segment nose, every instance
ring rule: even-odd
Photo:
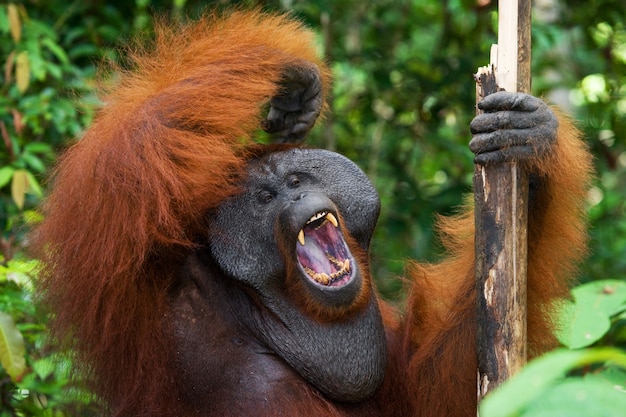
[[[298,194],[293,198],[293,201],[297,201],[302,199],[306,197],[307,195],[307,193],[303,192]]]

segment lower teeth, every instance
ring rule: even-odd
[[[350,270],[350,262],[348,258],[342,262],[338,260],[330,255],[327,255],[328,259],[335,265],[340,268],[338,271],[330,275],[323,273],[318,273],[310,268],[306,267],[304,268],[306,272],[311,278],[320,283],[324,285],[329,284],[331,280],[334,280],[343,276],[347,274]]]

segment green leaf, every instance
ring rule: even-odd
[[[0,188],[1,188],[8,184],[11,180],[13,176],[15,169],[14,167],[10,166],[5,166],[1,168],[0,169]]]
[[[612,316],[623,310],[626,299],[626,282],[618,280],[602,280],[588,283],[577,287],[572,290],[572,294],[577,302],[581,301],[589,304],[609,316]]]
[[[30,61],[27,52],[23,51],[18,54],[16,58],[16,81],[18,89],[21,93],[25,92],[27,90],[30,83],[30,77],[31,73],[30,66]]]
[[[8,16],[10,28],[11,35],[13,39],[17,44],[21,39],[21,21],[18,9],[16,5],[11,3],[7,5],[8,12]]]
[[[40,211],[36,210],[25,210],[23,214],[24,221],[26,225],[32,227],[37,224],[43,221],[44,216],[43,215]]]
[[[46,167],[46,166],[42,160],[37,156],[31,153],[27,152],[23,152],[21,156],[21,157],[31,168],[37,172],[41,173],[45,171]]]
[[[14,259],[8,262],[7,279],[15,283],[20,287],[29,291],[33,291],[33,279],[32,277],[36,275],[39,264],[38,260],[27,259],[29,260],[19,259]]]
[[[54,361],[49,357],[44,357],[44,358],[34,361],[32,365],[34,370],[37,375],[41,380],[45,380],[49,376],[55,371]]]
[[[623,417],[626,409],[626,393],[620,391],[598,376],[592,375],[584,378],[574,378],[567,380],[551,389],[530,405],[521,416],[536,417]]]
[[[56,43],[50,38],[44,38],[41,42],[43,46],[49,49],[57,58],[61,63],[65,64],[69,64],[69,59],[66,53],[61,46]]]
[[[16,170],[13,175],[11,186],[11,193],[13,201],[20,210],[24,207],[26,190],[28,190],[28,172],[24,170]]]
[[[626,354],[618,349],[607,348],[599,349],[571,350],[562,349],[551,352],[529,363],[520,373],[488,395],[480,404],[480,417],[509,417],[518,416],[548,389],[572,370],[588,365],[611,361],[617,366],[626,367]]]
[[[576,349],[589,346],[600,339],[609,331],[611,324],[609,316],[592,303],[577,300],[577,303],[564,302],[561,312],[561,322],[556,334],[560,343],[572,349]]]
[[[614,387],[622,392],[626,393],[626,369],[613,367],[611,366],[601,371],[598,376]]]
[[[626,299],[626,282],[615,280],[604,280],[587,283],[572,290],[574,302],[564,302],[560,311],[560,328],[557,332],[557,337],[562,344],[573,349],[589,346],[603,337],[610,329],[612,317],[624,310]]]
[[[39,182],[31,172],[26,171],[26,175],[28,183],[28,192],[33,195],[40,198],[43,197],[43,191]]]
[[[20,377],[24,372],[26,367],[24,355],[25,351],[24,340],[22,335],[17,328],[11,316],[3,312],[0,312],[0,363],[7,373],[14,381]]]
[[[30,142],[24,146],[24,150],[33,153],[48,153],[52,151],[52,147],[49,143],[41,142]]]

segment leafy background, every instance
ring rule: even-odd
[[[0,416],[89,416],[92,396],[71,383],[71,360],[46,349],[46,318],[37,313],[34,297],[36,261],[27,256],[27,231],[40,217],[35,208],[45,193],[46,173],[66,144],[88,127],[98,102],[95,93],[95,76],[103,59],[124,60],[117,50],[133,36],[150,36],[154,14],[177,19],[191,18],[213,8],[260,6],[269,10],[289,10],[318,31],[320,45],[333,69],[332,115],[313,134],[311,144],[339,151],[358,163],[375,184],[384,205],[374,242],[373,269],[379,288],[386,298],[402,302],[401,276],[405,259],[436,260],[442,254],[433,232],[434,213],[451,214],[471,189],[472,157],[467,147],[474,102],[473,72],[488,61],[488,49],[496,40],[496,1],[486,0],[284,0],[280,1],[116,0],[31,0],[0,3],[0,267]],[[590,253],[579,274],[583,286],[575,289],[572,300],[564,305],[560,339],[566,349],[553,353],[532,364],[506,388],[485,402],[481,415],[540,416],[546,415],[623,416],[625,411],[626,279],[626,20],[622,0],[541,0],[534,3],[533,48],[533,93],[558,104],[575,116],[594,154],[598,175],[588,199],[590,222]]]

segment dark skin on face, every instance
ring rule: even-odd
[[[328,151],[292,149],[267,155],[251,161],[243,193],[223,203],[210,218],[210,241],[207,250],[196,255],[199,259],[189,273],[196,285],[188,286],[175,296],[174,303],[181,314],[176,316],[177,333],[183,333],[182,344],[191,339],[185,330],[190,323],[232,323],[225,331],[229,338],[255,340],[245,353],[254,359],[241,362],[216,380],[227,378],[238,369],[244,373],[252,366],[262,373],[280,374],[283,379],[300,379],[298,375],[331,398],[350,402],[361,401],[371,396],[382,381],[386,359],[384,328],[367,272],[366,253],[379,211],[378,196],[364,174],[346,158]],[[220,369],[213,366],[198,366],[205,356],[216,362],[221,355],[230,363],[233,349],[221,349],[218,342],[214,351],[206,347],[180,350],[192,353],[192,358],[181,359],[185,372],[193,375],[195,369]],[[229,297],[219,297],[221,307],[215,308],[214,296],[207,297],[201,287],[216,291],[229,291]],[[221,315],[228,310],[228,320],[215,320],[212,316]],[[257,359],[249,349],[262,353]],[[203,346],[216,344],[214,340],[208,340]],[[189,293],[198,294],[190,301]],[[273,360],[266,359],[269,351]]]
[[[294,370],[303,378],[330,398],[353,403],[370,397],[382,381],[386,359],[384,328],[376,300],[373,296],[366,256],[379,213],[379,198],[371,183],[356,165],[340,155],[322,150],[291,149],[256,157],[250,161],[242,193],[224,202],[215,213],[209,215],[209,249],[202,258],[219,267],[218,280],[230,279],[248,301],[253,309],[233,306],[237,324],[282,360],[278,362],[292,374]],[[320,74],[317,66],[302,62],[284,71],[279,95],[273,98],[264,128],[280,143],[297,143],[302,141],[319,115],[322,103]],[[230,297],[235,303],[242,302],[240,297]],[[205,279],[217,275],[206,272]],[[196,365],[189,360],[190,372]],[[323,328],[318,325],[320,321],[327,323]],[[209,310],[211,306],[204,306],[201,311]],[[201,315],[192,320],[204,320]]]

